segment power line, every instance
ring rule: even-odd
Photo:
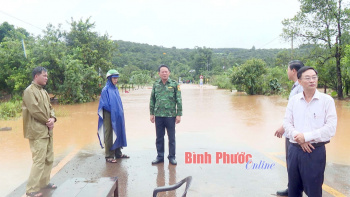
[[[279,36],[275,38],[267,43],[260,47],[258,48],[262,48],[274,41],[278,38],[279,38]]]
[[[44,31],[44,30],[39,27],[36,26],[30,23],[20,19],[9,14],[1,10],[0,11],[0,12],[8,16],[20,21],[25,23],[38,29]]]

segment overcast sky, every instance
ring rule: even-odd
[[[187,48],[201,47],[214,48],[244,48],[251,49],[254,45],[257,49],[266,48],[290,48],[290,44],[279,37],[282,32],[282,19],[291,18],[299,11],[300,4],[298,0],[0,0],[0,24],[6,21],[17,27],[22,27],[35,35],[42,34],[42,30],[50,23],[57,27],[61,23],[64,30],[70,30],[67,22],[71,22],[71,16],[76,21],[82,18],[84,20],[91,16],[91,22],[95,22],[95,30],[101,34],[108,33],[113,40],[122,40],[166,47]]]

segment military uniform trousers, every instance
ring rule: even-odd
[[[109,158],[120,157],[122,156],[121,147],[118,148],[114,150],[109,149],[112,147],[113,143],[113,130],[111,122],[111,115],[109,111],[103,110],[103,120],[104,134],[105,152],[105,158]]]
[[[175,123],[176,117],[157,117],[156,115],[155,119],[156,133],[156,141],[157,155],[157,159],[164,159],[164,143],[165,129],[167,130],[169,145],[169,152],[168,159],[175,159],[176,146],[175,131]]]
[[[53,147],[53,140],[52,136],[47,138],[33,139],[29,139],[30,149],[32,153],[32,158],[33,162],[30,174],[26,188],[26,193],[36,192],[40,190],[42,188],[49,184],[52,167],[54,158]]]

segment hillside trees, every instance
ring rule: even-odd
[[[131,80],[133,84],[135,84],[142,87],[142,88],[147,84],[151,83],[151,78],[149,72],[149,71],[144,70],[142,71],[136,71],[132,72]]]
[[[204,47],[196,47],[194,51],[193,51],[191,55],[192,63],[192,67],[195,71],[196,76],[198,76],[202,74],[207,75],[209,75],[209,71],[211,70],[212,66],[212,59],[213,53],[212,49]]]
[[[30,73],[35,66],[43,66],[49,69],[49,80],[46,88],[48,92],[59,98],[61,103],[76,103],[92,101],[102,88],[98,85],[104,85],[106,72],[110,69],[117,69],[120,73],[119,84],[133,83],[143,85],[151,82],[158,78],[157,69],[160,64],[167,64],[171,69],[171,78],[176,79],[198,81],[201,74],[210,81],[223,87],[232,88],[231,80],[238,91],[246,91],[250,94],[273,94],[282,92],[290,87],[285,71],[289,61],[293,59],[299,59],[309,66],[314,66],[319,71],[319,84],[328,87],[338,90],[339,81],[337,77],[338,73],[336,54],[337,46],[341,54],[341,78],[347,95],[349,87],[348,64],[347,58],[350,53],[344,53],[343,47],[349,42],[348,27],[342,23],[341,40],[337,37],[334,18],[328,17],[330,23],[328,30],[321,29],[326,27],[320,18],[316,26],[319,30],[310,26],[312,22],[299,21],[317,16],[321,18],[312,7],[311,12],[306,12],[303,7],[303,13],[291,19],[284,21],[286,30],[284,35],[302,38],[306,34],[305,43],[292,50],[286,49],[255,49],[223,48],[215,49],[200,47],[181,49],[142,44],[118,40],[112,41],[108,34],[100,35],[94,31],[95,25],[90,19],[70,20],[70,31],[62,31],[60,25],[57,28],[50,24],[45,29],[42,36],[33,37],[24,29],[6,23],[0,24],[0,93],[20,94],[31,81]],[[317,32],[326,38],[330,38],[327,43],[323,37],[315,38]],[[316,4],[320,2],[302,0],[307,8],[307,2]],[[26,46],[26,57],[23,50],[22,39]],[[347,21],[344,17],[340,21]]]

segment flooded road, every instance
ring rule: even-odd
[[[61,167],[53,178],[58,185],[71,176],[92,177],[118,176],[120,180],[119,184],[121,196],[139,196],[140,192],[146,192],[145,196],[151,196],[153,189],[158,186],[173,184],[189,175],[193,175],[193,185],[189,191],[189,196],[231,196],[236,193],[238,197],[241,191],[249,191],[246,196],[253,196],[263,188],[269,194],[285,187],[287,179],[286,170],[283,166],[284,158],[284,139],[274,137],[275,130],[282,125],[287,100],[278,96],[250,96],[240,93],[232,93],[226,90],[218,90],[211,86],[206,86],[202,89],[194,85],[182,85],[183,109],[182,122],[176,126],[178,165],[174,167],[166,163],[151,167],[151,161],[156,157],[154,124],[149,122],[149,99],[151,90],[148,88],[131,91],[127,93],[121,93],[125,114],[128,147],[123,149],[123,153],[130,155],[130,159],[121,161],[114,165],[105,165],[103,151],[99,146],[97,136],[97,111],[98,101],[79,105],[54,105],[58,120],[54,129],[54,144],[55,160],[54,167],[61,163],[72,152],[77,153],[65,166]],[[12,127],[12,131],[0,131],[0,158],[0,196],[20,196],[28,177],[31,165],[31,156],[28,140],[23,138],[22,129],[22,118],[11,121],[0,121],[0,127]],[[335,136],[327,146],[327,163],[325,183],[344,195],[349,195],[350,183],[349,176],[350,157],[348,153],[350,146],[350,129],[350,109],[344,101],[336,101],[338,120],[337,132]],[[278,167],[271,173],[260,172],[256,174],[245,171],[240,167],[215,163],[215,155],[219,152],[235,153],[242,152],[253,154],[253,159],[275,162]],[[194,164],[185,164],[185,152],[201,154],[208,151],[212,156],[212,165]],[[181,192],[170,192],[163,196],[181,196]],[[263,186],[266,176],[274,182]],[[335,183],[336,177],[344,177],[339,183]]]

